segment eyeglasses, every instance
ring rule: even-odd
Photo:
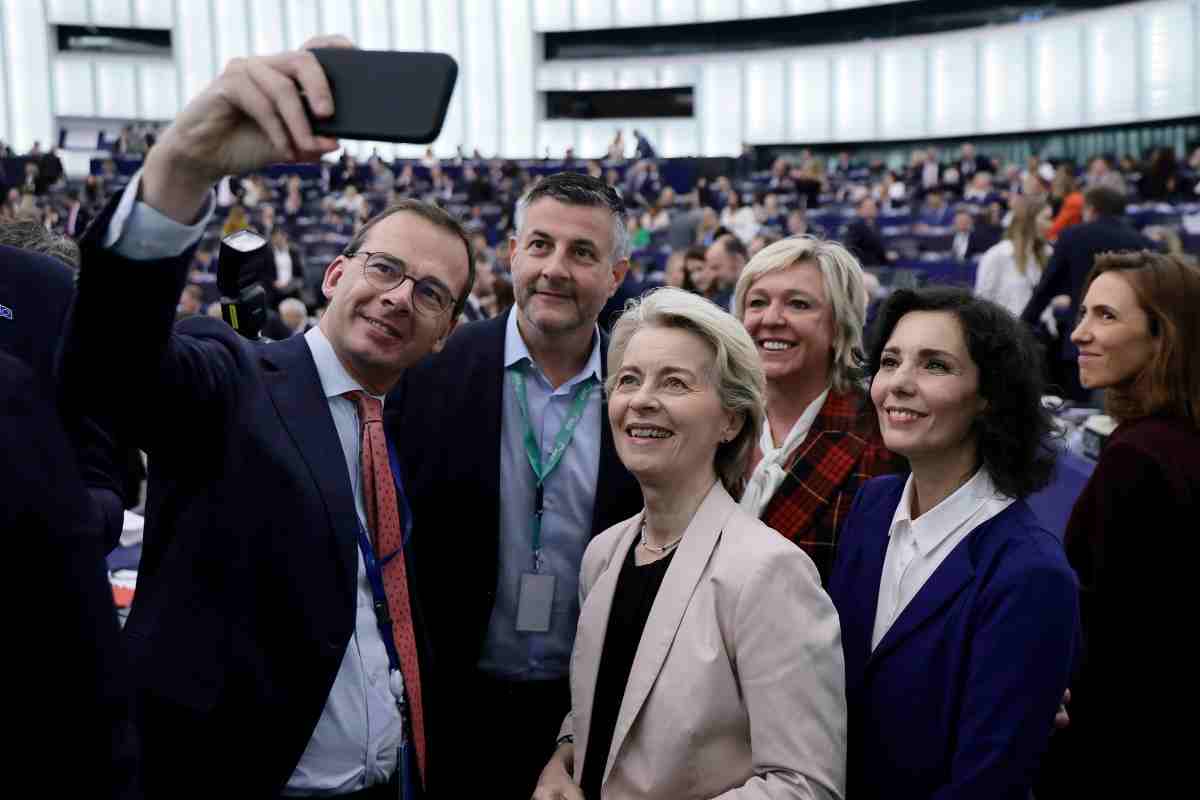
[[[406,273],[403,263],[386,253],[381,252],[360,251],[344,254],[346,258],[354,258],[361,254],[366,257],[363,270],[365,279],[375,288],[381,292],[388,292],[410,279],[413,283],[412,295],[414,305],[418,311],[435,316],[444,313],[456,304],[457,300],[440,281],[432,277],[416,278]]]

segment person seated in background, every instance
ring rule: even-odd
[[[767,247],[781,240],[780,236],[775,230],[767,228],[762,228],[759,232],[752,240],[747,250],[749,258],[752,258]]]
[[[969,260],[985,252],[999,241],[1003,234],[1003,227],[989,223],[990,215],[986,212],[978,218],[967,208],[961,208],[955,213],[954,220],[953,237],[951,241],[951,256],[960,261]]]
[[[954,217],[954,212],[946,205],[944,193],[936,189],[926,193],[924,202],[918,215],[914,230],[919,233],[926,232],[928,228],[943,228],[951,225]]]
[[[1186,685],[1191,669],[1187,662],[1146,658],[1141,642],[1177,634],[1177,610],[1190,601],[1196,558],[1196,537],[1186,534],[1200,515],[1200,277],[1200,268],[1179,257],[1141,251],[1100,254],[1084,284],[1078,324],[1070,337],[1081,353],[1078,362],[1081,385],[1092,391],[1103,390],[1106,412],[1118,423],[1074,507],[1065,534],[1066,553],[1080,580],[1085,659],[1071,686],[1070,727],[1059,734],[1066,736],[1061,773],[1072,788],[1093,769],[1095,756],[1120,738],[1131,739],[1121,750],[1149,763],[1166,755],[1163,768],[1136,779],[1146,796],[1169,796],[1189,756],[1182,741],[1123,736],[1129,729],[1152,730],[1169,723],[1180,709],[1145,702],[1144,686]],[[1148,533],[1179,531],[1165,547],[1146,547]]]
[[[878,208],[875,200],[868,196],[860,200],[857,206],[858,215],[849,225],[844,236],[844,245],[864,266],[886,266],[894,259],[894,255],[886,250],[877,224]]]
[[[304,261],[299,249],[290,243],[286,229],[282,226],[276,226],[270,235],[271,257],[260,279],[266,291],[268,307],[277,307],[284,298],[298,298],[304,286]]]
[[[828,579],[840,533],[856,493],[866,479],[900,470],[902,464],[882,444],[874,411],[860,386],[864,320],[869,300],[862,268],[846,248],[835,242],[805,236],[788,238],[766,248],[748,263],[737,283],[733,311],[753,340],[766,377],[766,422],[748,463],[747,487],[740,501],[742,508],[801,547],[815,563],[823,583]]]
[[[1105,187],[1123,196],[1127,194],[1127,187],[1125,179],[1119,171],[1113,169],[1110,160],[1105,156],[1099,155],[1093,157],[1088,164],[1086,176],[1086,188]]]
[[[260,204],[258,208],[257,231],[263,236],[269,238],[276,227],[277,221],[277,215],[275,206],[270,202]]]
[[[709,264],[706,257],[706,248],[699,246],[694,246],[687,249],[684,253],[683,265],[686,277],[683,288],[712,301],[719,291],[719,281],[716,271]]]
[[[608,416],[619,456],[643,489],[644,511],[594,537],[583,557],[580,582],[581,609],[571,662],[571,707],[562,724],[558,748],[541,773],[534,800],[629,797],[663,800],[685,797],[839,798],[843,796],[846,719],[839,623],[810,558],[737,506],[747,459],[762,425],[764,377],[752,340],[738,322],[706,301],[679,290],[663,287],[630,306],[616,324],[609,352]]]
[[[682,289],[694,293],[694,288],[691,284],[685,265],[685,251],[677,250],[668,256],[663,273],[663,285]]]
[[[670,227],[674,210],[676,196],[672,187],[666,186],[642,215],[641,224],[644,229],[653,232],[666,230]]]
[[[758,220],[761,226],[771,227],[777,230],[783,230],[786,224],[785,210],[780,204],[778,195],[773,192],[756,194],[756,201],[754,209]]]
[[[303,207],[304,200],[301,188],[301,178],[297,175],[293,174],[288,176],[286,184],[286,190],[282,208],[284,216],[290,220],[294,220],[300,213]]]
[[[356,219],[369,211],[365,197],[359,193],[357,186],[352,183],[346,185],[340,196],[335,199],[335,208],[349,215],[352,219]]]
[[[717,291],[710,299],[722,308],[727,310],[731,308],[734,287],[748,259],[748,251],[740,239],[731,233],[726,233],[715,240],[706,250],[705,257],[708,269],[716,281]]]
[[[720,224],[731,232],[746,246],[757,232],[759,225],[754,213],[752,206],[747,206],[742,204],[740,193],[735,190],[730,190],[726,196],[726,204],[720,215]]]
[[[463,309],[461,322],[470,322],[487,318],[491,316],[488,310],[489,303],[492,299],[495,280],[491,261],[486,248],[482,249],[473,248],[476,267],[476,279]]]
[[[994,245],[984,253],[978,265],[974,290],[976,296],[993,301],[1018,317],[1023,311],[1040,279],[1052,251],[1045,238],[1050,225],[1050,207],[1037,198],[1019,197],[1013,200],[1010,222],[1003,241]]]
[[[871,394],[886,447],[906,458],[912,473],[875,479],[860,490],[844,528],[828,590],[842,622],[851,739],[847,762],[847,797],[859,799],[946,797],[991,800],[1026,798],[1048,743],[1076,653],[1078,594],[1076,580],[1057,539],[1041,525],[1024,498],[1049,483],[1055,458],[1047,442],[1053,424],[1041,403],[1043,383],[1038,344],[1013,316],[999,306],[954,288],[894,291],[882,310],[870,358]]]
[[[189,317],[199,315],[204,312],[203,289],[199,286],[192,284],[188,284],[182,290],[176,310],[176,322]]]
[[[976,154],[975,146],[970,142],[962,144],[961,155],[957,165],[963,180],[969,180],[977,172],[983,171],[992,172],[993,168],[991,161],[985,156]]]
[[[964,201],[971,202],[981,205],[985,205],[992,200],[995,194],[992,183],[992,176],[990,172],[982,171],[975,174],[963,194]]]
[[[1064,162],[1057,167],[1050,187],[1050,201],[1055,210],[1056,214],[1046,235],[1048,241],[1056,241],[1060,233],[1068,227],[1081,223],[1083,219],[1083,194],[1078,188],[1074,172],[1074,165]]]
[[[786,232],[787,236],[794,236],[803,235],[808,232],[808,223],[805,210],[797,208],[788,213],[786,221]]]
[[[279,303],[278,310],[269,310],[261,332],[265,337],[274,341],[278,341],[289,338],[297,334],[304,334],[311,326],[308,320],[307,310],[303,302],[295,298],[286,298]]]

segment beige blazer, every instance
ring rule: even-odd
[[[810,558],[794,544],[740,509],[718,481],[707,495],[687,529],[655,599],[629,675],[605,769],[603,798],[755,798],[840,798],[844,795],[847,716],[839,619]],[[641,514],[598,535],[587,548],[581,570],[581,611],[571,665],[572,710],[565,718],[561,733],[575,736],[574,780],[580,782],[587,748],[593,698],[605,633],[621,564],[641,526]]]

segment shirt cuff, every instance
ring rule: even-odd
[[[128,184],[121,199],[110,220],[103,239],[103,246],[128,260],[141,261],[157,260],[178,256],[201,239],[215,208],[215,198],[210,189],[198,221],[192,225],[184,225],[170,218],[138,199],[142,174],[140,169]]]

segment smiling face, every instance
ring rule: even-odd
[[[614,233],[613,216],[606,207],[568,205],[550,197],[545,197],[534,202],[526,211],[518,237],[512,239],[511,264],[518,311],[521,320],[545,336],[567,335],[593,326],[600,311],[624,278],[628,265],[628,259],[613,263]]]
[[[714,460],[719,443],[734,438],[741,426],[734,413],[723,409],[718,392],[713,350],[702,338],[692,332],[676,328],[646,327],[634,334],[628,342],[609,397],[609,418],[621,462],[644,484],[677,486],[716,479]]]
[[[769,383],[784,383],[800,376],[820,375],[820,384],[828,383],[832,358],[834,333],[833,316],[820,269],[815,262],[805,261],[787,268],[767,273],[754,282],[747,291],[743,323],[754,342]]]
[[[915,470],[921,462],[963,465],[970,469],[975,463],[977,448],[972,428],[974,421],[987,404],[979,394],[979,370],[969,354],[961,324],[953,313],[942,311],[915,311],[904,315],[894,327],[882,353],[879,370],[871,384],[871,397],[877,411],[883,440],[887,448],[908,458]]]
[[[1080,350],[1078,358],[1081,385],[1089,389],[1100,389],[1130,383],[1149,363],[1156,351],[1158,339],[1150,334],[1150,320],[1129,283],[1112,271],[1101,274],[1093,280],[1080,307],[1080,320],[1070,339]]]
[[[452,309],[436,316],[417,311],[412,302],[413,281],[407,281],[384,293],[366,281],[363,270],[366,257],[360,251],[385,252],[404,265],[407,274],[419,278],[431,277],[439,280],[456,299],[464,294],[468,273],[466,247],[456,235],[413,213],[399,212],[379,221],[370,229],[358,255],[351,258],[340,256],[328,267],[321,290],[330,303],[320,325],[347,371],[370,392],[384,394],[400,378],[401,371],[429,353],[439,351],[455,325]]]

